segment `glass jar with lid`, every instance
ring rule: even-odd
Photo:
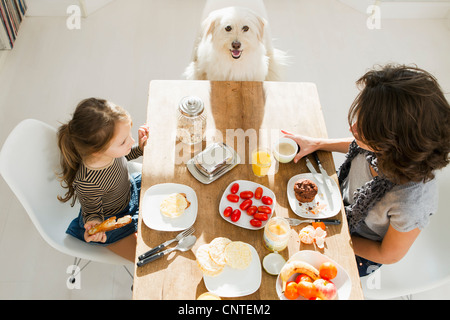
[[[190,145],[198,143],[202,141],[205,135],[206,129],[206,115],[204,111],[204,105],[203,101],[199,98],[194,96],[187,96],[182,99],[179,104],[178,109],[177,134],[177,138],[182,142]]]

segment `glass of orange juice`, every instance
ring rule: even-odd
[[[262,177],[266,176],[271,166],[272,161],[271,154],[269,150],[265,148],[259,148],[252,152],[252,169],[254,174],[258,177]]]

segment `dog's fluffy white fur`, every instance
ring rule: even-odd
[[[228,7],[211,12],[201,25],[201,33],[194,48],[193,60],[186,69],[184,75],[189,80],[234,81],[277,81],[282,80],[282,70],[287,61],[285,53],[272,47],[267,21],[248,8],[238,7]]]

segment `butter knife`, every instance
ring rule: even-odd
[[[324,168],[323,167],[319,158],[316,152],[314,152],[312,153],[314,158],[317,163],[322,174],[326,184],[330,192],[331,192],[332,188],[330,180],[331,179]]]
[[[323,186],[323,190],[326,198],[327,198],[329,207],[332,212],[334,209],[333,198],[332,200],[331,190],[330,186],[326,183],[326,178],[323,174],[319,174],[314,167],[308,157],[306,157],[306,165],[318,182]]]

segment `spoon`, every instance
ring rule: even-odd
[[[144,265],[161,257],[175,250],[184,251],[182,252],[187,251],[191,249],[194,245],[195,244],[197,239],[194,235],[190,235],[181,239],[176,247],[168,249],[165,250],[161,252],[150,256],[144,259],[137,262],[137,266],[139,267]]]

